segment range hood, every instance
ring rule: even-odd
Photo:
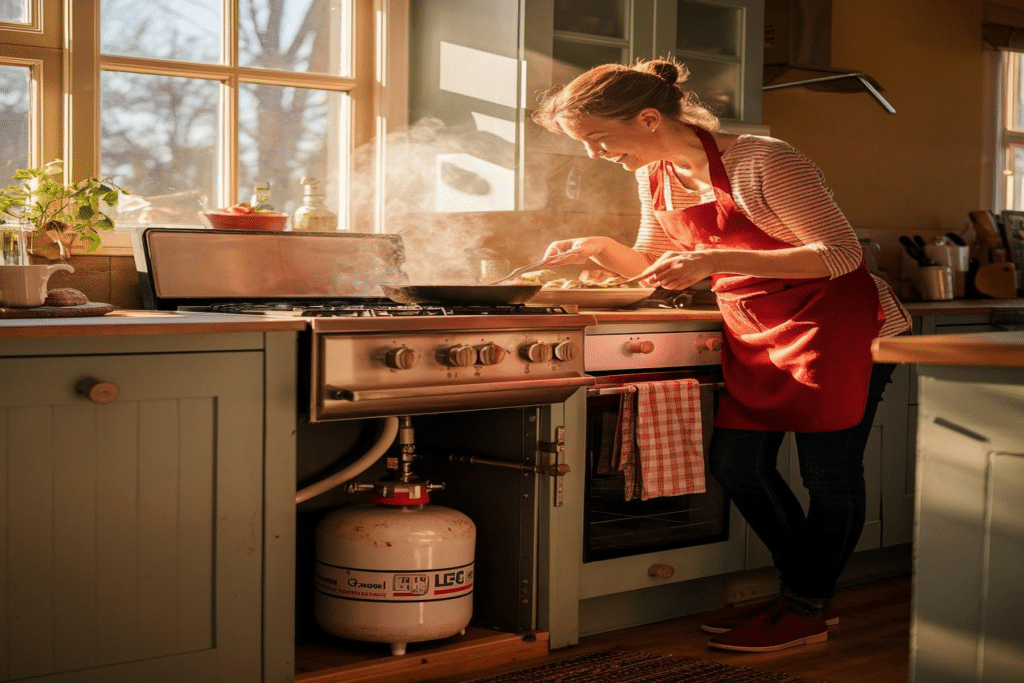
[[[867,92],[889,113],[896,112],[881,94],[882,88],[875,80],[863,72],[832,67],[831,62],[831,0],[765,0],[764,91],[799,86],[822,91],[842,93]]]

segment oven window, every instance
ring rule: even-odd
[[[626,400],[622,394],[587,396],[587,459],[584,540],[584,563],[724,541],[728,538],[729,508],[727,497],[718,483],[708,475],[706,479],[706,492],[702,494],[625,501],[624,478],[614,462],[616,431],[622,400]],[[706,453],[714,411],[714,377],[705,377],[700,380],[709,384],[701,389]]]

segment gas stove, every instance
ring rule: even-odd
[[[597,381],[583,371],[584,328],[596,323],[592,316],[570,313],[560,306],[498,305],[406,305],[380,297],[379,282],[404,282],[402,242],[398,235],[342,233],[279,233],[151,228],[143,232],[136,259],[145,300],[151,308],[224,314],[283,316],[308,320],[307,331],[302,335],[299,361],[300,383],[308,400],[308,418],[311,422],[355,418],[460,411],[557,403]]]

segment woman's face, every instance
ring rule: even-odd
[[[655,133],[659,120],[649,114],[649,109],[628,120],[588,116],[570,121],[558,121],[562,129],[569,137],[582,143],[591,158],[603,158],[622,165],[627,170],[632,171],[660,159],[660,150]]]

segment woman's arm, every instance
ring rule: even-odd
[[[646,270],[645,280],[668,289],[685,289],[714,274],[732,274],[771,278],[815,278],[828,277],[831,273],[811,244],[805,246],[774,250],[704,249],[695,251],[667,252]]]
[[[605,269],[629,277],[641,272],[649,265],[649,261],[640,253],[608,237],[600,236],[593,236],[554,242],[548,246],[544,256],[546,266],[576,265],[586,263],[589,258]]]

